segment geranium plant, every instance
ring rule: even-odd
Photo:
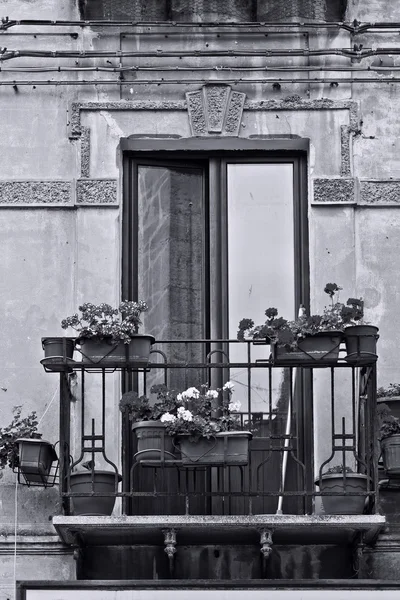
[[[272,307],[265,310],[266,320],[263,324],[256,326],[253,320],[246,318],[241,320],[238,328],[237,339],[242,340],[249,339],[260,340],[264,339],[293,351],[298,347],[298,341],[307,337],[323,332],[341,332],[348,326],[356,324],[363,318],[363,310],[364,304],[362,299],[349,298],[346,305],[336,299],[341,288],[335,283],[327,283],[324,289],[331,299],[331,304],[324,309],[323,313],[309,316],[301,314],[297,319],[289,321],[279,316],[276,308]]]
[[[22,417],[22,406],[15,406],[13,409],[13,417],[10,424],[0,429],[0,469],[4,469],[7,465],[11,468],[18,468],[19,460],[18,447],[17,440],[21,438],[41,438],[41,434],[37,433],[37,428],[38,422],[37,417],[37,413],[33,411],[25,417]]]
[[[339,464],[341,465],[336,465],[329,468],[322,474],[325,475],[338,474],[349,473],[354,473],[353,469],[352,468],[348,466],[344,467],[343,464]]]
[[[240,402],[232,400],[234,383],[228,381],[220,388],[212,389],[206,384],[196,387],[189,388],[176,396],[178,406],[175,414],[170,411],[165,412],[160,419],[165,424],[167,432],[171,436],[188,434],[190,441],[196,441],[201,437],[210,438],[221,432],[240,430],[240,416],[238,412],[241,406]]]
[[[73,328],[77,333],[79,338],[91,338],[96,337],[102,339],[109,339],[115,343],[122,341],[128,345],[132,337],[136,334],[141,323],[140,315],[149,309],[145,301],[124,301],[119,304],[118,308],[113,308],[111,305],[104,303],[97,305],[90,303],[85,303],[78,307],[80,315],[77,313],[62,320],[61,325],[63,329]]]
[[[391,411],[388,405],[384,403],[380,403],[377,408],[377,415],[379,427],[379,432],[380,440],[391,437],[393,435],[400,434],[400,423],[399,419],[394,416]]]
[[[391,383],[386,387],[379,387],[377,391],[377,396],[378,398],[387,397],[396,397],[400,396],[400,383]]]
[[[174,391],[170,391],[164,384],[156,384],[151,387],[150,393],[156,395],[156,402],[152,403],[146,395],[140,395],[134,391],[128,391],[123,394],[120,401],[119,406],[122,413],[127,414],[132,422],[136,422],[154,420],[159,420],[162,415],[166,413],[176,416],[178,408],[182,405],[181,401],[177,399],[178,393]]]

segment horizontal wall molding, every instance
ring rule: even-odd
[[[69,139],[81,139],[81,176],[90,177],[90,130],[82,125],[81,112],[118,111],[187,111],[192,136],[239,136],[243,111],[277,112],[282,111],[349,111],[349,124],[341,126],[339,131],[341,150],[341,164],[340,173],[344,178],[352,175],[351,158],[352,136],[359,131],[359,102],[352,100],[334,100],[325,98],[315,99],[305,99],[295,94],[280,99],[252,100],[245,99],[245,94],[225,84],[211,83],[195,91],[187,93],[185,100],[175,101],[127,101],[72,103],[69,112]]]
[[[72,203],[72,193],[73,189],[71,181],[63,181],[57,180],[45,181],[41,180],[29,181],[3,181],[0,181],[0,206],[41,205],[67,205]]]
[[[117,185],[117,179],[82,178],[75,181],[62,180],[29,180],[25,181],[15,180],[0,180],[0,208],[72,208],[88,206],[118,206]]]
[[[76,206],[91,205],[114,205],[118,204],[117,197],[117,179],[93,179],[88,178],[84,179],[78,179],[76,183]]]
[[[333,100],[324,98],[320,99],[309,100],[305,99],[298,95],[293,95],[277,100],[263,100],[255,101],[245,100],[243,108],[246,111],[302,111],[349,110],[349,126],[354,131],[359,127],[358,108],[358,102],[351,100]],[[82,133],[81,116],[82,111],[188,111],[188,102],[184,100],[174,102],[168,101],[150,101],[128,101],[73,103],[71,104],[69,125],[71,138],[80,137]]]
[[[371,205],[400,205],[400,180],[384,179],[380,180],[360,180],[360,204]]]
[[[313,198],[311,204],[314,206],[345,205],[356,206],[360,208],[376,207],[381,208],[400,207],[400,180],[386,179],[367,180],[354,178],[315,178],[313,181]]]
[[[354,178],[317,178],[313,180],[313,203],[324,204],[356,204],[356,187]]]

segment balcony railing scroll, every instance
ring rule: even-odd
[[[76,360],[60,360],[61,395],[60,440],[60,488],[64,513],[71,514],[75,498],[103,497],[120,500],[122,514],[193,515],[324,514],[323,496],[347,496],[364,498],[363,513],[377,513],[378,477],[375,426],[376,392],[376,360],[348,363],[340,357],[335,364],[318,361],[300,361],[281,366],[270,360],[267,346],[255,347],[252,343],[233,340],[167,340],[155,342],[147,368],[132,368],[123,364],[91,367]],[[242,429],[252,432],[247,465],[216,464],[211,466],[183,463],[178,453],[171,459],[162,444],[159,456],[150,460],[136,460],[137,441],[128,421],[121,416],[122,448],[120,462],[118,445],[119,433],[115,428],[117,378],[114,373],[120,374],[123,387],[147,394],[154,383],[166,383],[170,388],[181,390],[204,383],[218,386],[229,380],[235,384],[235,400],[241,401],[240,418]],[[96,492],[93,475],[89,491],[72,491],[71,475],[85,463],[96,464],[96,469],[114,473],[109,490]],[[365,491],[324,490],[316,485],[330,467],[342,468],[342,486],[348,482],[350,469],[365,479]],[[77,377],[79,393],[71,394],[70,377]],[[75,405],[71,421],[71,404]],[[79,433],[74,426],[79,422]]]

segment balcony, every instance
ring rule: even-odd
[[[147,368],[133,368],[127,364],[84,364],[79,360],[61,360],[51,368],[60,372],[61,389],[60,434],[60,487],[63,515],[52,518],[55,528],[66,543],[85,546],[110,545],[164,544],[166,553],[172,559],[177,543],[220,543],[259,544],[264,557],[268,558],[272,544],[319,544],[362,545],[372,543],[384,526],[385,518],[378,514],[378,457],[375,427],[376,388],[376,360],[347,363],[341,354],[336,364],[312,359],[280,366],[269,357],[269,347],[231,340],[167,341],[154,344]],[[116,410],[115,388],[121,381],[124,388],[146,393],[154,383],[165,383],[173,389],[181,390],[207,382],[216,387],[229,380],[235,384],[235,399],[241,402],[241,427],[252,432],[248,464],[239,466],[183,464],[179,455],[171,458],[162,449],[158,458],[138,461],[135,436],[127,419],[122,418],[121,460],[115,440],[119,437],[112,423]],[[71,498],[98,496],[93,487],[85,493],[70,491],[71,466],[80,467],[87,459],[122,476],[121,484],[102,496],[117,499],[113,516],[73,515]],[[366,491],[321,491],[315,483],[328,468],[341,464],[366,477]],[[365,497],[360,514],[327,514],[323,507],[324,496]],[[341,475],[344,484],[349,476],[345,473]]]

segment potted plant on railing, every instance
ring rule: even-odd
[[[173,439],[167,434],[165,425],[161,420],[161,416],[166,413],[176,417],[178,408],[181,404],[177,399],[178,393],[168,390],[166,386],[161,384],[151,386],[150,393],[156,395],[156,401],[152,403],[146,395],[140,395],[134,391],[127,391],[122,395],[119,406],[122,413],[128,415],[129,419],[132,423],[132,429],[135,433],[137,441],[137,451],[135,455],[135,460],[139,461],[148,460],[170,460],[176,458],[176,449],[173,443]]]
[[[232,401],[233,383],[228,382],[221,388],[211,389],[207,384],[201,385],[199,389],[192,387],[177,395],[177,399],[180,404],[175,415],[167,412],[161,416],[161,421],[165,424],[167,433],[175,438],[175,442],[180,448],[182,463],[187,466],[200,465],[244,465],[248,464],[249,441],[252,436],[251,432],[241,430],[240,413],[239,415],[240,403]]]
[[[60,372],[73,363],[73,358],[75,346],[75,342],[74,338],[68,337],[42,337],[42,347],[44,351],[44,358],[41,362],[47,371]]]
[[[13,418],[10,424],[0,429],[0,468],[3,469],[7,466],[17,471],[19,482],[31,486],[49,487],[55,483],[51,471],[53,464],[58,458],[53,445],[49,442],[41,439],[42,434],[37,431],[38,422],[36,412],[32,411],[27,417],[21,417],[22,407],[16,405],[13,409]]]
[[[344,325],[344,339],[347,353],[345,360],[351,363],[361,364],[371,362],[377,360],[376,347],[377,341],[379,337],[378,333],[379,328],[364,321],[364,301],[360,298],[349,298],[347,302],[347,306],[343,306],[342,314]]]
[[[321,496],[323,506],[326,514],[362,514],[366,505],[368,482],[368,476],[364,474],[354,472],[349,466],[337,465],[330,468],[318,478],[314,481],[322,493],[331,492],[344,495],[325,495]]]
[[[386,473],[389,478],[400,478],[400,421],[392,413],[389,407],[386,403],[380,403],[377,408],[377,414],[379,429],[380,442],[382,453],[383,466]]]
[[[278,316],[278,309],[271,307],[264,312],[267,318],[263,324],[255,326],[254,321],[247,318],[240,320],[237,336],[239,340],[253,339],[255,343],[263,341],[271,344],[272,358],[276,363],[322,361],[329,364],[337,362],[339,355],[340,343],[345,338],[347,351],[346,360],[350,361],[366,358],[370,360],[376,359],[376,353],[371,354],[369,344],[374,340],[376,352],[377,327],[363,325],[370,328],[375,332],[373,337],[370,330],[365,331],[358,322],[363,318],[363,303],[361,299],[349,298],[346,305],[336,300],[336,296],[342,288],[335,283],[327,283],[323,291],[330,296],[331,304],[322,313],[309,316],[305,315],[303,308],[297,319],[290,321]],[[353,333],[354,328],[358,332],[367,336],[368,351],[363,345],[360,336]],[[356,354],[354,354],[354,337],[358,340],[356,344]]]
[[[78,334],[76,343],[82,355],[82,362],[88,365],[97,366],[117,365],[125,363],[135,367],[147,367],[151,347],[155,340],[153,336],[145,334],[139,334],[138,329],[141,324],[140,315],[149,309],[144,301],[123,301],[117,309],[105,303],[97,305],[86,303],[78,307],[81,315],[75,314],[60,322],[63,329],[73,328]]]
[[[122,478],[117,471],[101,470],[95,469],[94,461],[90,461],[80,464],[81,468],[77,468],[68,477],[70,493],[78,494],[71,497],[72,511],[72,515],[91,516],[110,516],[113,511],[116,499],[115,493],[118,492],[118,485]],[[90,494],[92,495],[79,496],[79,494]]]

